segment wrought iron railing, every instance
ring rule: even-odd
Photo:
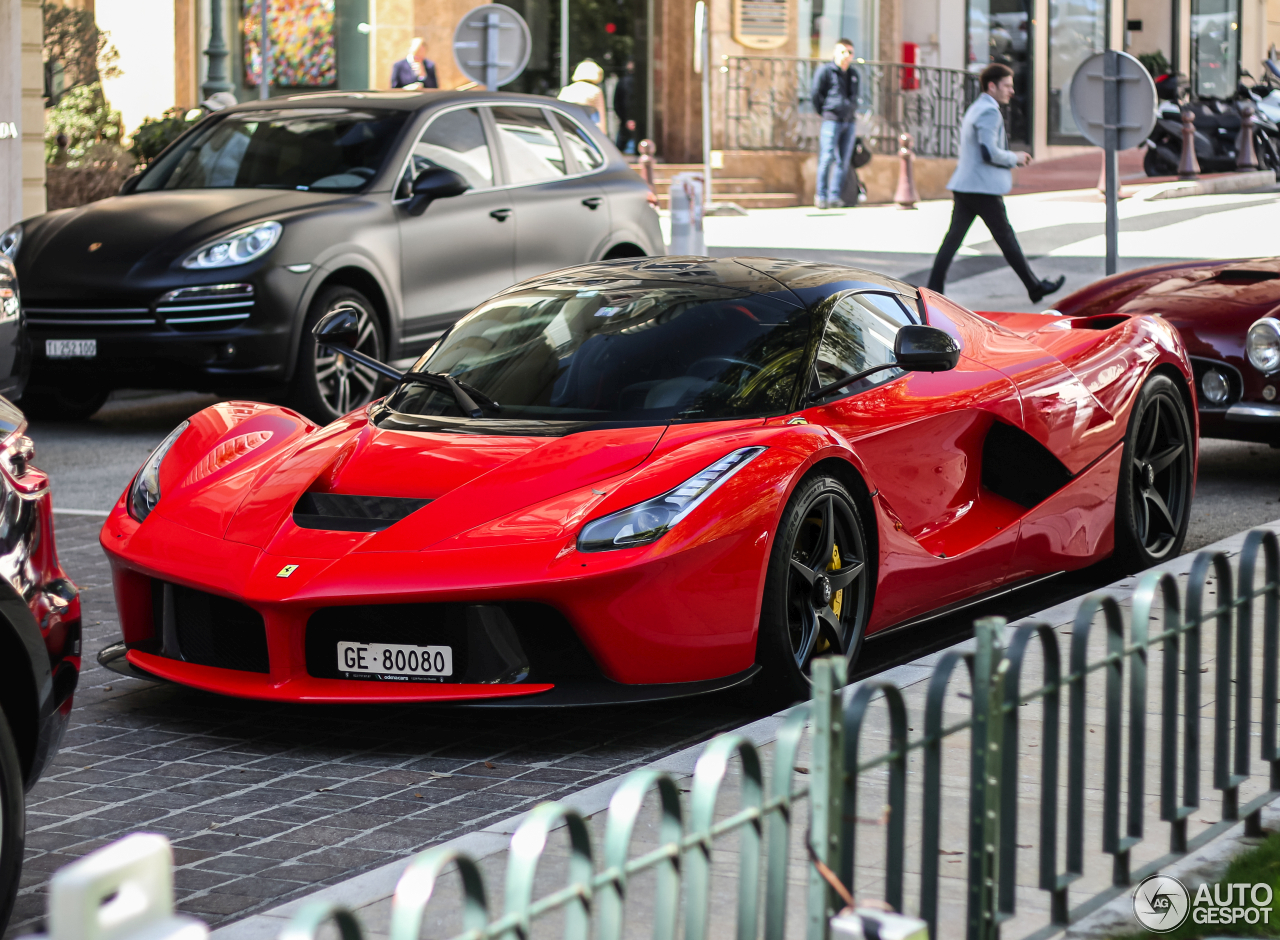
[[[462,888],[456,940],[530,940],[537,924],[558,919],[567,940],[616,940],[639,929],[624,911],[637,900],[656,940],[828,938],[830,921],[851,894],[919,915],[930,936],[994,940],[1017,924],[1017,936],[1043,940],[1243,819],[1247,835],[1261,834],[1261,808],[1280,797],[1280,540],[1268,530],[1246,535],[1236,565],[1222,552],[1202,551],[1192,560],[1185,589],[1166,571],[1146,572],[1133,587],[1128,624],[1121,603],[1104,592],[1083,599],[1066,638],[1042,621],[1008,628],[996,617],[977,622],[975,643],[943,652],[921,690],[872,679],[842,691],[844,660],[822,659],[813,665],[813,701],[786,714],[773,746],[771,773],[754,743],[737,734],[710,741],[696,765],[686,812],[676,778],[648,768],[624,777],[612,798],[600,837],[602,858],[594,858],[591,822],[563,803],[543,803],[528,814],[510,840],[502,913],[491,914],[485,878],[477,861],[448,846],[426,851],[412,861],[397,886],[390,915],[389,940],[417,940],[442,873],[456,869]],[[361,940],[361,924],[348,910],[318,900],[302,907],[282,938],[314,940],[324,923],[336,920],[344,940]],[[732,922],[709,919],[716,838],[737,835],[726,855],[736,869]],[[567,884],[536,897],[537,872],[556,828],[568,832]],[[1214,758],[1203,774],[1220,797],[1221,819],[1191,834],[1192,815],[1203,815],[1201,743],[1207,723]],[[962,854],[964,902],[943,916],[943,860]],[[1148,802],[1158,788],[1158,820],[1168,825],[1168,853],[1147,843]],[[1021,709],[1039,701],[1041,738],[1020,747]],[[1018,783],[1033,791],[1038,810],[1019,844]],[[734,761],[738,763],[736,809],[717,818],[717,802]],[[1157,788],[1148,787],[1148,722],[1158,714],[1158,730]],[[645,804],[658,811],[647,831],[648,850],[631,856]],[[1148,701],[1148,664],[1160,659],[1159,710]],[[1018,850],[1036,849],[1033,877],[1018,883]],[[805,917],[788,919],[789,884],[804,896]],[[1039,891],[1049,902],[1020,915],[1019,898]],[[858,814],[882,791],[884,809],[877,817]],[[1212,670],[1213,695],[1202,700],[1201,674]],[[638,899],[635,879],[651,872],[652,883]],[[1102,673],[1102,695],[1088,692],[1093,674]],[[109,879],[98,886],[99,899],[120,887]],[[920,839],[907,840],[914,806]],[[952,686],[958,672],[968,679],[968,693]],[[1257,609],[1261,611],[1261,645],[1254,642]],[[1211,630],[1212,652],[1203,654],[1205,630]],[[948,833],[948,820],[957,813],[963,824]],[[918,844],[919,867],[907,860]]]
[[[965,110],[977,95],[977,76],[963,70],[890,62],[865,62],[854,65],[859,73],[858,133],[875,153],[897,154],[900,134],[907,133],[913,136],[915,153],[922,156],[957,157],[960,125]],[[747,150],[816,150],[821,118],[813,109],[810,92],[814,71],[827,60],[792,57],[728,56],[724,60],[725,77],[725,148]]]

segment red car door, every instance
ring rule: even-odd
[[[1000,586],[1010,575],[1022,507],[981,487],[982,449],[988,430],[998,421],[1021,427],[1021,407],[1013,381],[972,356],[962,355],[956,369],[942,373],[883,372],[842,389],[804,414],[811,423],[823,425],[848,440],[867,468],[877,507],[879,529],[881,568],[875,609],[869,627],[874,630]],[[817,311],[827,322],[817,353],[815,389],[871,366],[892,361],[894,338],[899,327],[921,319],[892,293],[848,292],[828,298]]]
[[[1013,471],[1040,485],[1024,500],[1019,544],[1012,572],[1014,579],[1080,566],[1081,561],[1095,557],[1102,542],[1110,538],[1118,471],[1118,452],[1107,454],[1114,441],[1114,416],[1099,402],[1080,377],[1049,352],[1003,326],[971,312],[928,290],[921,290],[929,323],[950,333],[961,342],[964,354],[978,359],[1009,378],[1017,388],[1021,404],[1021,426],[1035,444],[1009,447],[1006,459]]]

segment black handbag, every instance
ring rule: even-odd
[[[871,151],[867,148],[862,137],[856,137],[852,158],[852,165],[856,168],[861,168],[870,162],[872,155]]]

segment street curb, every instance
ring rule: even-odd
[[[323,901],[356,909],[390,897],[400,877],[415,856],[408,856],[347,880],[211,931],[211,940],[274,940],[299,909],[310,902]],[[477,861],[507,850],[511,835],[527,815],[528,810],[433,847],[464,852]],[[964,650],[975,642],[969,639],[847,686],[844,690],[846,702],[864,682],[892,682],[902,689],[928,680],[938,659],[950,650]],[[605,810],[621,778],[615,778],[588,787],[559,799],[586,817]],[[680,781],[691,777],[706,741],[646,764],[643,769],[664,770]],[[759,747],[773,743],[785,719],[800,705],[796,705],[728,732],[746,737]],[[1052,626],[1071,622],[1081,598],[1076,597],[1009,624],[1009,630],[1022,623],[1044,621]],[[1198,552],[1185,554],[1155,568],[1175,575],[1189,573]],[[1225,551],[1228,555],[1239,553],[1248,529],[1199,550]],[[1129,593],[1140,575],[1130,575],[1092,593]],[[1234,829],[1219,835],[1181,861],[1189,863],[1230,836]],[[1280,530],[1280,518],[1261,527]],[[1112,908],[1108,905],[1088,916],[1087,921]]]

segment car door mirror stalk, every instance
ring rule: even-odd
[[[341,308],[330,312],[318,321],[312,332],[319,344],[356,361],[397,382],[403,378],[404,373],[389,366],[355,348],[359,338],[357,314],[352,310]]]
[[[463,176],[453,171],[442,167],[433,167],[425,170],[414,179],[411,189],[412,194],[407,207],[408,213],[412,216],[420,216],[435,199],[457,196],[471,188]]]
[[[871,375],[883,371],[896,368],[906,371],[939,372],[953,370],[958,363],[960,351],[954,339],[943,330],[928,325],[908,325],[900,328],[895,339],[895,358],[892,362],[880,364],[845,377],[839,381],[813,391],[806,398],[806,402],[815,401]]]

